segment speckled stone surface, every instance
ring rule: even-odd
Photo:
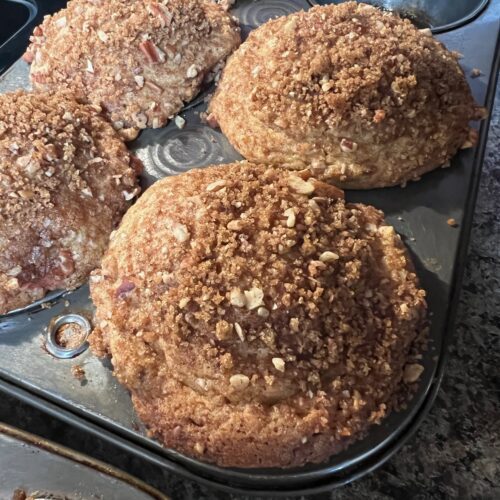
[[[476,210],[459,309],[455,337],[450,348],[450,355],[443,383],[434,406],[416,434],[404,448],[375,473],[330,494],[325,494],[309,498],[342,500],[431,499],[500,499],[500,87],[497,87],[496,103],[490,128],[488,145]],[[235,497],[202,489],[195,484],[177,479],[152,466],[146,466],[108,445],[48,417],[9,398],[0,398],[0,420],[33,432],[108,462],[138,476],[169,494],[175,500],[239,500],[245,497]]]

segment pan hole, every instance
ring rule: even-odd
[[[83,353],[89,346],[87,341],[91,328],[89,321],[84,317],[78,314],[68,314],[54,318],[49,325],[47,336],[46,348],[49,353],[58,358],[65,359],[73,358]]]

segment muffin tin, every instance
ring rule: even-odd
[[[488,4],[490,0],[455,0],[451,2],[448,0],[365,0],[365,2],[383,9],[397,13],[402,17],[409,18],[418,28],[429,28],[435,33],[439,33],[459,27],[469,22],[479,15]],[[312,5],[339,4],[343,0],[308,0]]]
[[[0,317],[0,388],[84,430],[113,443],[121,449],[166,470],[227,491],[277,495],[302,494],[330,489],[360,477],[384,462],[409,438],[430,407],[437,393],[446,358],[446,346],[450,340],[463,270],[488,127],[487,119],[481,125],[477,148],[462,151],[452,160],[452,167],[427,174],[419,181],[408,186],[368,191],[346,191],[346,200],[372,204],[386,213],[387,219],[402,236],[411,252],[423,286],[427,290],[431,321],[430,345],[422,360],[425,369],[416,395],[405,411],[391,414],[380,426],[372,427],[366,437],[325,463],[290,470],[262,469],[243,470],[222,468],[203,463],[162,447],[148,436],[135,415],[127,392],[113,377],[109,361],[99,360],[79,345],[83,353],[65,353],[64,360],[47,353],[47,335],[56,320],[59,325],[79,317],[86,319],[93,317],[87,285],[73,292],[57,292],[36,304]],[[180,113],[187,122],[181,130],[172,121],[166,128],[144,131],[130,146],[146,165],[141,184],[146,188],[159,178],[215,163],[227,163],[241,158],[221,133],[202,123],[200,113],[206,110],[207,90]],[[438,37],[451,49],[463,54],[462,64],[477,102],[491,109],[499,60],[498,44],[500,0],[495,0],[473,21]],[[236,2],[232,13],[240,19],[244,36],[260,24],[274,17],[310,7],[307,0],[245,0]],[[28,86],[28,66],[19,60],[0,79],[0,92]],[[75,366],[86,372],[82,381],[74,377]],[[482,71],[478,78],[470,77],[473,67]],[[459,226],[447,224],[453,218]],[[436,2],[419,2],[430,5]]]
[[[102,463],[31,434],[19,430],[0,422],[0,499],[12,499],[14,491],[21,490],[29,494],[37,493],[35,498],[56,500],[70,499],[91,499],[122,500],[126,499],[143,500],[169,500],[163,494],[126,474]]]

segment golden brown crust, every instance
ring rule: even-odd
[[[344,447],[390,410],[393,394],[400,383],[410,345],[423,328],[426,304],[405,247],[392,228],[384,223],[383,214],[372,207],[346,204],[336,188],[311,179],[301,179],[287,171],[243,162],[200,170],[158,181],[130,209],[111,242],[100,271],[91,277],[91,294],[96,307],[96,329],[91,337],[92,348],[100,355],[111,354],[116,376],[130,391],[139,416],[166,446],[219,465],[248,467],[267,466],[289,467],[324,460]]]
[[[480,114],[474,103],[462,70],[453,55],[440,42],[416,29],[410,22],[365,4],[347,2],[340,5],[323,6],[270,21],[254,31],[228,61],[219,83],[219,88],[210,105],[212,115],[233,145],[248,160],[300,169],[312,166],[316,175],[345,188],[373,188],[403,183],[446,163],[468,139],[469,120],[479,118]]]
[[[90,272],[97,266],[107,244],[109,235],[138,191],[135,168],[136,160],[131,157],[117,134],[92,106],[78,104],[69,94],[29,94],[21,91],[0,96],[0,314],[28,304],[42,297],[49,290],[73,288],[83,283]]]
[[[239,31],[232,19],[221,7],[207,0],[171,0],[167,3],[154,0],[135,1],[125,0],[71,0],[66,8],[45,19],[42,25],[35,29],[31,45],[24,58],[32,63],[31,80],[35,89],[69,88],[83,98],[104,107],[116,129],[128,140],[134,138],[140,129],[148,127],[161,127],[190,100],[198,93],[203,82],[240,43]]]

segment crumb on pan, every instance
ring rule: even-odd
[[[197,170],[156,182],[129,211],[116,233],[98,271],[91,277],[91,294],[96,307],[95,329],[89,340],[95,354],[111,356],[116,376],[131,392],[137,414],[164,445],[194,457],[221,465],[249,467],[268,466],[291,467],[324,460],[341,450],[406,401],[411,390],[401,383],[416,384],[419,375],[411,352],[418,353],[426,334],[426,294],[419,286],[408,252],[393,228],[385,223],[382,213],[371,206],[345,203],[341,190],[302,173],[242,162]]]

